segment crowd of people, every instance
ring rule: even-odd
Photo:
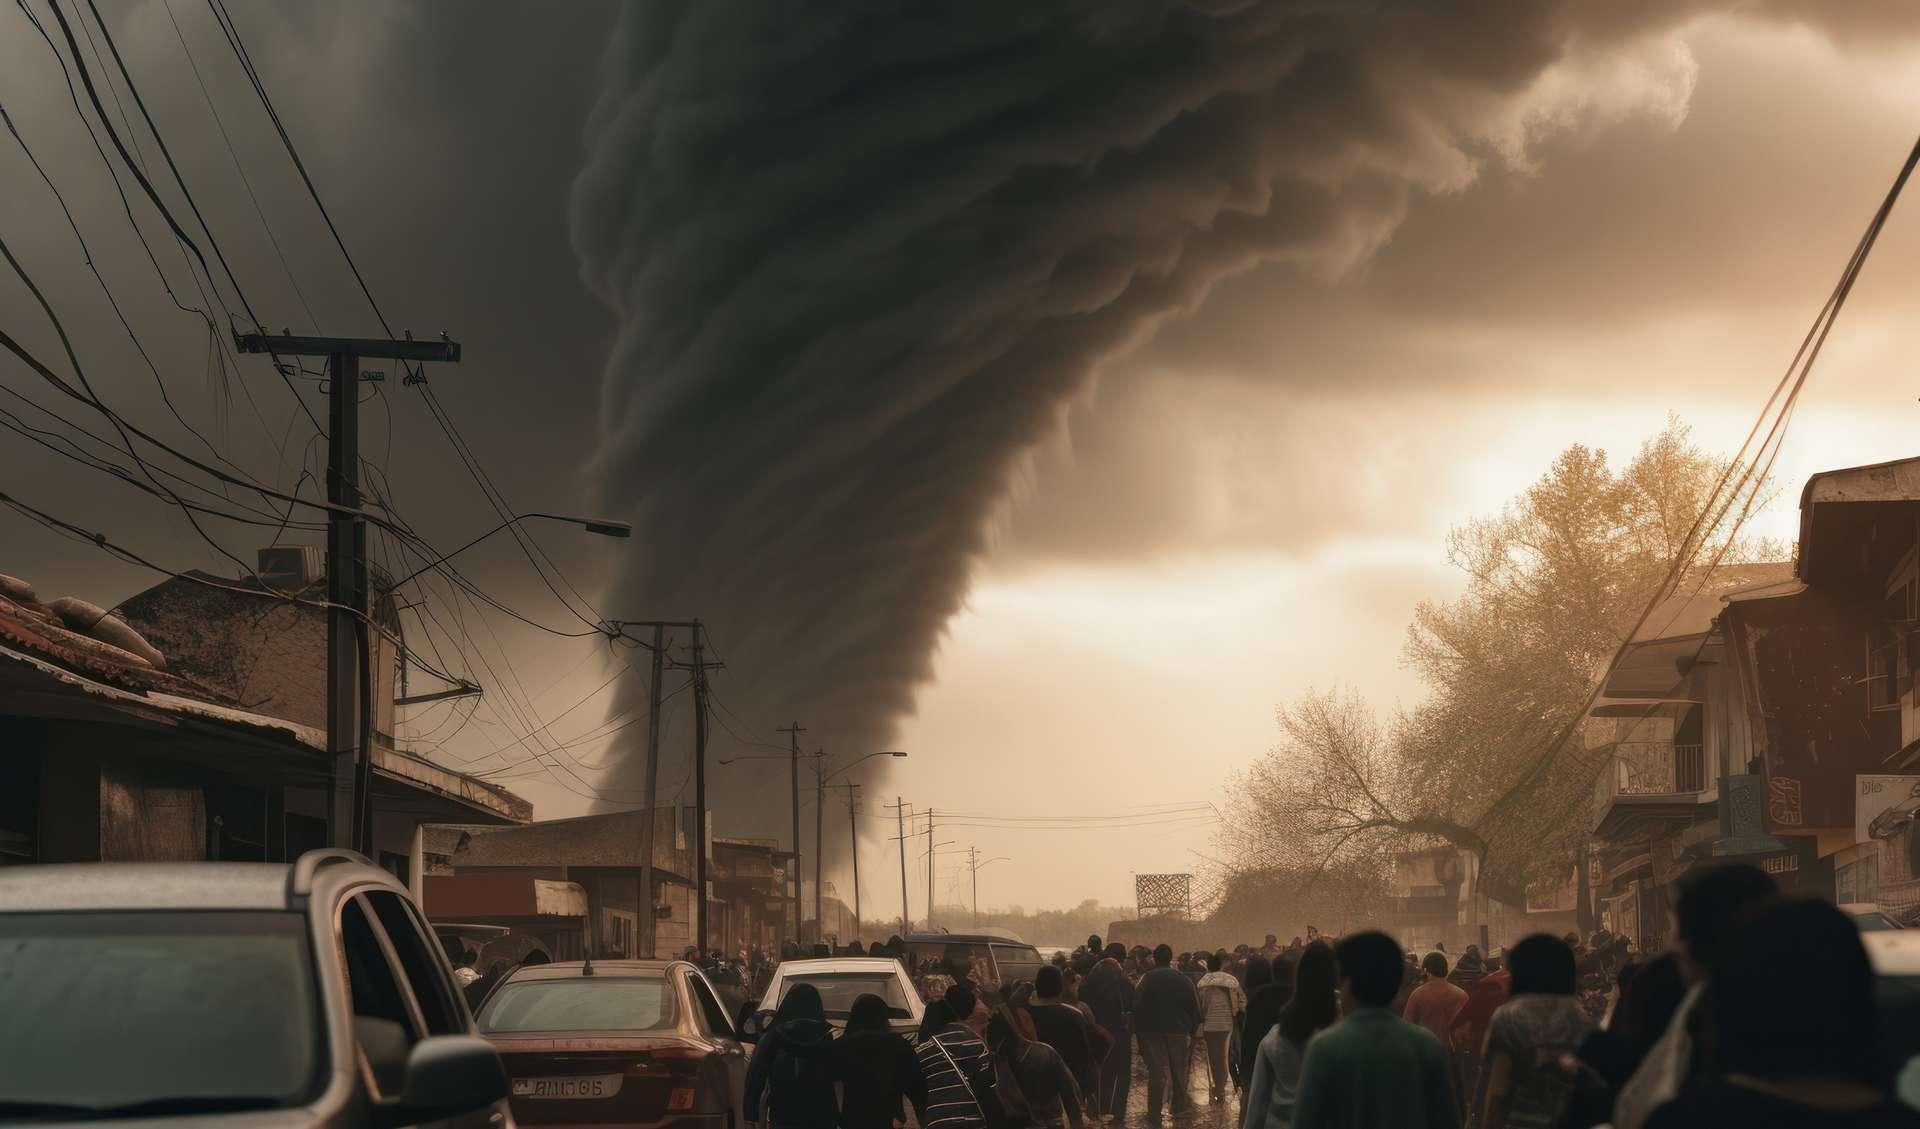
[[[1126,1125],[1135,1052],[1145,1063],[1147,1126],[1195,1107],[1194,1058],[1203,1059],[1209,1103],[1239,1103],[1240,1129],[1594,1129],[1668,1129],[1752,1126],[1920,1129],[1920,1113],[1902,1101],[1880,1035],[1873,974],[1854,923],[1827,901],[1781,897],[1767,874],[1745,864],[1699,870],[1680,883],[1671,952],[1601,934],[1587,939],[1534,934],[1505,949],[1409,952],[1382,931],[1359,931],[1199,954],[1101,943],[1098,936],[1019,983],[996,983],[959,946],[926,968],[880,944],[871,953],[905,958],[928,1002],[916,1042],[892,1035],[879,997],[858,1000],[841,1039],[830,1038],[818,993],[803,985],[786,994],[752,1060],[745,1118],[781,1129],[893,1129],[909,1109],[926,1129],[1055,1129]]]

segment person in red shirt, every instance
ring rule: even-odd
[[[1454,1046],[1451,1034],[1452,1024],[1469,997],[1467,991],[1448,982],[1448,961],[1443,953],[1437,951],[1426,954],[1421,964],[1426,979],[1409,995],[1403,1018],[1432,1032],[1444,1048],[1451,1052]]]
[[[1486,957],[1488,972],[1467,989],[1465,1000],[1449,1027],[1459,1085],[1458,1092],[1466,1109],[1479,1109],[1483,1053],[1488,1029],[1495,1011],[1507,1002],[1511,993],[1512,972],[1506,967],[1501,950],[1494,949]]]

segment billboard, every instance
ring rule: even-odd
[[[1920,808],[1920,775],[1863,774],[1855,776],[1854,835],[1856,843],[1890,840],[1913,821]]]

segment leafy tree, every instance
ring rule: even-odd
[[[1590,695],[1655,598],[1728,582],[1727,564],[1778,555],[1779,546],[1739,538],[1738,526],[1764,496],[1764,485],[1729,477],[1727,464],[1695,447],[1685,424],[1674,418],[1617,472],[1604,451],[1574,444],[1557,457],[1544,475],[1498,514],[1472,519],[1449,534],[1448,558],[1468,580],[1459,598],[1417,606],[1403,652],[1429,691],[1420,705],[1381,718],[1352,692],[1310,692],[1276,711],[1281,740],[1232,790],[1223,846],[1237,868],[1290,875],[1296,890],[1334,874],[1337,882],[1378,874],[1391,851],[1449,843],[1477,852],[1487,881],[1516,895],[1532,879],[1564,875],[1584,838],[1593,780],[1609,755],[1611,735],[1587,724]]]

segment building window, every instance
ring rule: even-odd
[[[606,943],[605,957],[632,958],[636,956],[635,945],[637,930],[637,914],[622,910],[606,909],[605,914],[605,926],[603,933]]]

